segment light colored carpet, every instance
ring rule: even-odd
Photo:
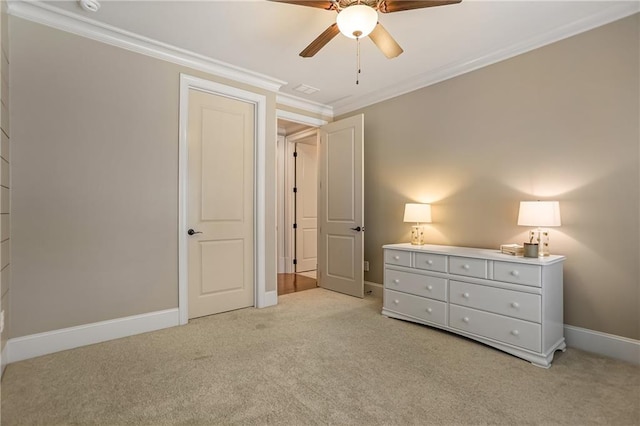
[[[638,425],[640,421],[640,367],[570,349],[565,353],[557,352],[552,368],[545,370],[491,348],[445,332],[380,316],[381,300],[373,298],[358,299],[319,289],[281,296],[277,307],[259,310],[252,308],[194,320],[188,325],[63,352],[9,365],[2,380],[2,424],[105,424],[287,424],[298,425],[335,424],[375,425],[492,424]]]

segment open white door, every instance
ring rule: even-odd
[[[364,136],[364,117],[363,114],[330,123],[320,128],[320,140],[318,169],[319,173],[318,221],[319,225],[318,266],[318,283],[321,287],[362,298],[364,294],[363,248],[364,232],[363,154]]]
[[[296,144],[296,191],[295,195],[296,237],[296,263],[295,272],[302,272],[315,271],[317,266],[317,201],[318,197],[317,192],[318,183],[317,166],[317,143],[311,144],[300,142]],[[314,142],[317,137],[313,136]]]

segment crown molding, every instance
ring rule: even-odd
[[[334,114],[333,107],[328,105],[323,104],[287,94],[279,93],[276,98],[276,103],[278,104],[295,108],[323,116],[333,118]]]
[[[291,112],[279,109],[276,110],[276,115],[278,119],[283,119],[289,121],[314,127],[322,126],[328,124],[327,120],[311,117],[301,114]]]
[[[614,3],[609,8],[585,18],[547,32],[507,47],[497,47],[491,52],[485,55],[471,58],[449,64],[383,89],[360,97],[351,97],[342,101],[338,101],[333,104],[333,112],[336,117],[373,104],[381,102],[452,78],[493,64],[527,52],[578,34],[629,16],[640,11],[640,2],[634,1]]]
[[[8,0],[8,13],[14,16],[148,56],[247,84],[273,92],[278,92],[287,82],[223,62],[106,24],[48,5],[42,1],[20,0]],[[640,1],[615,2],[607,9],[580,20],[505,48],[499,47],[484,56],[467,58],[430,71],[413,78],[366,95],[348,98],[330,105],[323,104],[280,92],[275,100],[278,104],[331,118],[423,88],[501,61],[623,18],[640,11]]]
[[[60,9],[51,6],[39,1],[15,0],[9,0],[8,7],[8,13],[14,16],[74,34],[158,59],[177,64],[273,92],[278,92],[286,82],[275,78],[248,70],[149,38]]]

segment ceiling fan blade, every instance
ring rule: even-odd
[[[270,1],[283,3],[299,5],[330,10],[335,7],[333,2],[328,0],[270,0]]]
[[[303,57],[312,57],[330,41],[340,32],[336,23],[335,23],[330,26],[321,34],[304,49],[299,55]]]
[[[374,29],[369,35],[369,37],[373,42],[383,53],[388,59],[394,58],[398,56],[403,53],[403,49],[399,45],[387,31],[379,22]]]
[[[384,0],[379,7],[379,11],[382,13],[388,13],[400,11],[431,7],[447,5],[460,3],[463,0]]]

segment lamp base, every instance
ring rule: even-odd
[[[536,241],[539,247],[539,251],[538,256],[541,257],[550,256],[549,247],[549,230],[539,228],[535,230],[531,230],[529,234],[530,238],[530,241]]]
[[[411,235],[411,244],[414,245],[423,245],[425,244],[424,237],[424,229],[422,226],[414,225],[416,226],[412,226]]]

